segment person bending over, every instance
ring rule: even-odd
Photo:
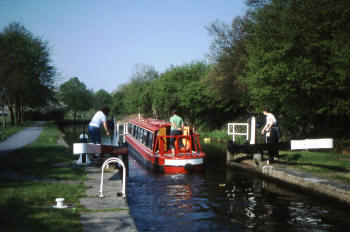
[[[89,141],[96,144],[101,144],[101,138],[100,127],[102,124],[106,132],[106,135],[109,136],[109,132],[106,118],[110,110],[108,107],[103,107],[100,111],[96,112],[88,126],[89,137]]]

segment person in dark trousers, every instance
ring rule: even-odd
[[[107,107],[103,107],[100,111],[96,112],[88,126],[89,137],[89,141],[96,144],[101,144],[101,138],[100,127],[102,124],[106,132],[106,135],[109,136],[109,132],[107,124],[107,116],[110,111],[111,110]]]
[[[182,132],[184,128],[184,124],[183,119],[179,116],[177,114],[176,110],[173,110],[172,112],[172,116],[170,119],[171,127],[170,134],[171,136],[182,135]],[[176,137],[170,137],[170,147],[172,151],[172,154],[175,155],[175,143]],[[184,147],[183,143],[181,138],[178,138],[179,144],[179,148]]]
[[[268,108],[263,108],[263,113],[266,117],[266,123],[264,127],[261,132],[261,134],[266,136],[266,143],[271,144],[275,144],[277,143],[279,138],[282,136],[280,128],[278,123],[275,117],[270,111]],[[274,161],[274,158],[278,156],[278,149],[273,148],[268,151],[269,159],[269,161],[272,162]]]

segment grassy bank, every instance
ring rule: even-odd
[[[21,149],[16,151],[1,159],[0,166],[0,200],[0,231],[83,231],[79,218],[79,212],[84,210],[79,203],[79,199],[85,195],[85,188],[82,182],[85,178],[85,171],[81,168],[72,166],[72,157],[70,149],[56,143],[60,133],[55,125],[47,123],[37,141]],[[51,206],[56,204],[55,199],[59,197],[66,198],[65,203],[71,206],[67,209],[55,209]]]
[[[318,151],[284,151],[280,153],[280,157],[279,162],[286,165],[291,168],[297,169],[302,171],[319,175],[325,178],[339,181],[346,184],[350,184],[350,154],[346,155],[337,153]]]

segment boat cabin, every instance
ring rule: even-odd
[[[189,127],[185,127],[182,135],[170,136],[170,132],[171,124],[165,121],[154,119],[131,119],[128,124],[128,134],[144,145],[144,147],[153,153],[154,155],[165,156],[172,154],[170,147],[170,137],[175,137],[175,156],[179,156],[197,154],[201,153],[201,149],[198,134],[194,134],[192,129]],[[184,147],[180,148],[179,144],[180,138]]]

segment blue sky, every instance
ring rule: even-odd
[[[66,81],[71,77],[77,77],[91,89],[95,91],[103,89],[109,92],[116,90],[118,86],[128,82],[137,64],[153,65],[160,74],[172,65],[176,66],[195,61],[206,60],[210,45],[213,39],[204,28],[217,19],[230,24],[234,16],[243,15],[246,9],[243,0],[0,0],[0,29],[15,21],[22,23],[29,31],[47,41],[51,50],[51,58],[59,74],[59,83]]]

